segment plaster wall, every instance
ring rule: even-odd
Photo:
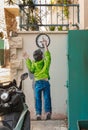
[[[79,15],[80,19],[80,29],[88,29],[88,0],[79,0],[80,10],[79,14],[80,16]]]
[[[65,33],[58,32],[58,33],[53,32],[55,33],[46,33],[50,36],[51,42],[50,46],[49,44],[49,49],[51,53],[52,58],[50,72],[51,80],[50,78],[51,89],[52,107],[53,114],[52,115],[53,118],[65,118],[66,116],[67,106],[66,102],[67,98],[67,90],[66,86],[67,76],[67,33],[63,32]],[[25,61],[22,57],[22,53],[23,51],[27,51],[29,55],[30,58],[33,59],[32,54],[35,49],[37,49],[36,42],[35,43],[36,36],[40,33],[32,32],[34,33],[24,32],[19,32],[19,37],[21,37],[23,42],[23,47],[17,51],[17,55],[18,59],[22,59],[23,61],[23,69],[19,70],[17,75],[19,81],[19,78],[20,74],[24,72],[28,72],[28,69],[26,68]],[[29,78],[25,80],[23,86],[24,84],[24,88],[23,88],[26,95],[26,100],[29,107],[29,109],[31,113],[31,118],[35,118],[34,100],[34,93],[32,85],[32,79]]]
[[[84,0],[84,12],[85,10],[84,15],[84,29],[88,29],[88,0]]]

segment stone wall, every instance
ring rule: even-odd
[[[1,29],[4,33],[6,30],[5,20],[4,7],[4,0],[1,0],[0,3],[0,31]]]
[[[15,76],[16,81],[18,79],[18,75],[17,71],[23,69],[23,63],[21,58],[20,60],[17,56],[17,53],[18,49],[22,49],[22,38],[20,37],[12,37],[9,39],[10,53],[10,71],[11,69],[10,74],[10,79],[13,80]]]

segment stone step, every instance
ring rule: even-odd
[[[33,120],[35,121],[31,121],[31,130],[67,130],[67,124],[65,120],[45,120],[37,121]]]

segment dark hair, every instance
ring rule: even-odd
[[[39,61],[42,60],[43,56],[43,51],[42,53],[41,49],[36,49],[38,50],[35,50],[33,54],[33,59],[34,57],[35,61]]]

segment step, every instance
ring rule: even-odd
[[[38,121],[34,120],[32,121],[31,122],[31,130],[68,130],[67,127],[66,121],[64,120],[44,120]]]

